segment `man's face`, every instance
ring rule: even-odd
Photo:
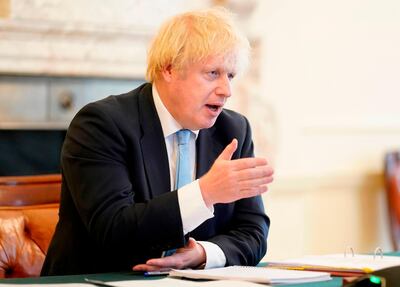
[[[184,128],[195,130],[212,127],[221,112],[227,98],[231,96],[231,81],[235,75],[232,66],[233,59],[228,59],[221,57],[211,57],[211,56],[202,61],[189,65],[183,70],[167,69],[168,86],[168,92],[165,97],[162,97],[164,103],[171,114]]]

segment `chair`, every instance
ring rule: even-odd
[[[58,214],[61,186],[61,177],[58,173],[51,175],[22,176],[6,177],[0,177],[0,278],[35,277],[39,276],[49,244],[54,232],[55,226],[58,220]]]
[[[395,250],[400,250],[400,152],[390,152],[386,154],[384,162],[385,164],[384,170],[386,191],[388,204],[391,233],[393,246]]]

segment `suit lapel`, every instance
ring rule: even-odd
[[[198,138],[196,142],[197,166],[196,178],[199,178],[209,171],[214,162],[219,155],[222,151],[224,147],[222,143],[217,139],[217,135],[214,133],[216,128],[212,127],[213,128],[201,130],[199,134]],[[205,241],[208,237],[216,235],[215,234],[216,223],[215,218],[208,220],[204,222],[194,230],[190,234],[190,236],[198,240],[204,239]],[[214,214],[218,213],[221,205],[214,205]]]
[[[196,143],[196,159],[197,165],[196,174],[196,178],[199,178],[207,172],[211,167],[215,160],[222,151],[224,147],[214,136],[214,132],[215,128],[213,126],[212,128],[201,130],[198,136]]]
[[[148,185],[150,186],[152,197],[155,197],[159,195],[170,191],[170,180],[168,156],[165,144],[165,141],[160,121],[155,108],[151,90],[152,88],[150,84],[144,87],[143,92],[139,96],[139,102],[140,122],[143,134],[141,140],[141,145]]]
[[[169,169],[168,156],[165,144],[165,141],[160,121],[155,108],[151,90],[151,84],[144,86],[143,91],[139,96],[139,101],[140,123],[143,134],[141,140],[141,145],[147,180],[152,196],[155,197],[169,191],[171,186]],[[211,167],[215,160],[222,151],[224,147],[217,139],[214,134],[215,127],[211,127],[200,131],[196,143],[196,178],[199,178],[207,172]]]

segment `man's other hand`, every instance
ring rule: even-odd
[[[197,243],[195,239],[189,238],[188,242],[184,247],[177,249],[173,255],[161,258],[150,259],[144,264],[139,264],[133,267],[133,271],[145,271],[143,272],[151,271],[155,271],[168,268],[180,269],[189,268],[195,268],[201,265],[206,262],[206,256],[205,251],[201,245]]]
[[[244,198],[252,197],[263,193],[267,191],[267,184],[273,181],[273,169],[268,164],[267,160],[263,158],[243,158],[232,160],[232,154],[236,151],[238,143],[234,138],[231,143],[225,148],[216,160],[210,170],[204,176],[200,178],[199,183],[203,198],[207,207],[219,203],[229,203]]]

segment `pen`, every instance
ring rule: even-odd
[[[170,268],[165,268],[167,269],[162,269],[154,271],[148,271],[144,273],[144,276],[155,276],[164,275],[168,275],[171,270]]]
[[[97,286],[110,287],[114,287],[116,286],[107,283],[103,281],[91,279],[88,278],[84,278],[84,282],[85,281],[92,284]]]

